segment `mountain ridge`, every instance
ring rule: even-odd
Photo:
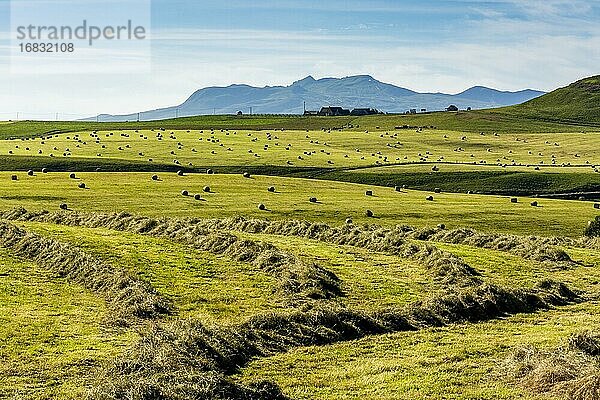
[[[545,94],[544,92],[528,89],[515,92],[502,91],[481,86],[475,86],[457,94],[433,93],[421,93],[402,87],[380,81],[369,75],[358,75],[341,78],[333,78],[329,77],[316,79],[310,75],[287,86],[272,86],[256,87],[245,84],[233,84],[225,87],[215,86],[198,89],[179,105],[140,112],[140,120],[157,120],[178,117],[212,114],[234,114],[241,110],[245,115],[251,111],[256,114],[302,114],[305,101],[308,109],[318,110],[323,106],[341,106],[345,108],[358,108],[363,107],[374,108],[387,113],[403,113],[411,109],[434,111],[443,110],[452,103],[463,109],[469,107],[476,109],[493,108],[519,104]],[[118,121],[135,121],[138,117],[138,113],[114,115],[103,114],[85,120]]]

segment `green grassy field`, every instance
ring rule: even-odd
[[[421,226],[433,226],[442,223],[452,228],[471,227],[484,231],[499,231],[508,233],[573,236],[581,235],[588,221],[598,214],[591,202],[577,201],[538,199],[538,207],[530,206],[532,199],[520,198],[519,203],[512,204],[508,197],[425,192],[409,190],[398,192],[391,188],[315,180],[261,176],[246,178],[240,175],[222,175],[192,174],[181,177],[174,173],[159,173],[160,181],[153,181],[150,173],[79,173],[76,179],[70,179],[68,173],[39,173],[34,176],[21,175],[18,181],[10,181],[11,173],[0,173],[0,209],[23,208],[57,210],[61,203],[66,203],[72,210],[107,212],[128,212],[151,216],[218,218],[230,216],[240,216],[275,219],[297,219],[341,224],[347,218],[351,218],[357,223],[374,223],[387,226],[402,224]],[[374,212],[374,218],[366,217],[366,209]],[[263,212],[257,208],[262,203],[268,208]],[[275,186],[276,193],[267,192],[270,186]],[[309,202],[310,197],[317,197],[318,203]],[[201,194],[201,200],[194,200],[194,194]],[[433,196],[435,201],[426,201],[427,196]],[[190,193],[187,197],[181,194],[185,189]],[[80,183],[85,183],[86,189],[78,188]],[[211,192],[203,191],[207,185]],[[372,196],[365,195],[370,189]]]
[[[533,112],[553,99],[544,98],[521,108],[409,116],[389,115],[353,118],[313,118],[286,116],[211,116],[139,123],[29,122],[0,123],[0,210],[6,219],[0,221],[0,398],[31,399],[321,399],[599,399],[592,396],[576,397],[570,383],[587,388],[600,375],[599,356],[579,350],[574,359],[545,363],[546,370],[529,369],[546,384],[543,389],[507,371],[510,357],[532,346],[556,355],[571,345],[570,335],[599,329],[600,249],[597,240],[581,238],[589,221],[600,215],[593,201],[550,199],[536,196],[567,192],[593,200],[600,191],[600,130],[592,103],[590,113],[574,119],[572,104],[553,117]],[[431,232],[450,234],[442,243],[429,239]],[[115,306],[134,310],[115,320]],[[600,338],[589,339],[588,348],[600,348]],[[109,271],[98,283],[97,270]],[[65,268],[60,260],[76,260]],[[566,93],[578,98],[572,87]]]

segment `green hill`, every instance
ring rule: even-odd
[[[512,115],[557,122],[582,124],[595,126],[600,124],[600,75],[580,80],[566,87],[561,88],[540,97],[519,105],[499,109],[494,111]]]

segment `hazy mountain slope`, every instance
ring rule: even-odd
[[[246,85],[233,85],[226,87],[211,87],[198,90],[183,103],[177,106],[142,112],[141,120],[160,119],[208,114],[233,114],[240,110],[246,114],[250,112],[262,114],[299,114],[303,112],[303,105],[305,101],[308,109],[317,110],[326,105],[336,105],[348,108],[361,107],[369,107],[390,113],[401,113],[411,109],[442,110],[452,103],[463,109],[469,107],[477,109],[506,106],[524,102],[544,93],[530,90],[515,92],[504,92],[483,87],[475,87],[456,95],[437,93],[419,93],[379,81],[368,75],[360,75],[343,78],[327,78],[316,80],[310,76],[296,82],[289,86],[282,86],[258,88]],[[101,115],[99,119],[103,121],[114,121],[137,120],[137,114],[115,116]]]

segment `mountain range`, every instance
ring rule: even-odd
[[[140,112],[140,120],[156,120],[180,117],[210,114],[234,114],[238,112],[260,114],[302,114],[304,101],[308,110],[318,110],[324,106],[339,106],[352,109],[357,107],[374,108],[386,113],[402,113],[412,109],[432,111],[442,110],[452,104],[462,109],[469,107],[476,109],[492,108],[519,104],[541,96],[544,92],[529,89],[515,92],[501,91],[481,86],[476,86],[457,94],[431,93],[421,93],[379,81],[367,74],[342,78],[325,78],[317,80],[309,76],[288,86],[254,87],[247,85],[232,85],[225,87],[209,87],[198,90],[180,105]],[[138,113],[126,115],[113,115],[103,114],[87,120],[112,121],[135,121],[138,117]]]

